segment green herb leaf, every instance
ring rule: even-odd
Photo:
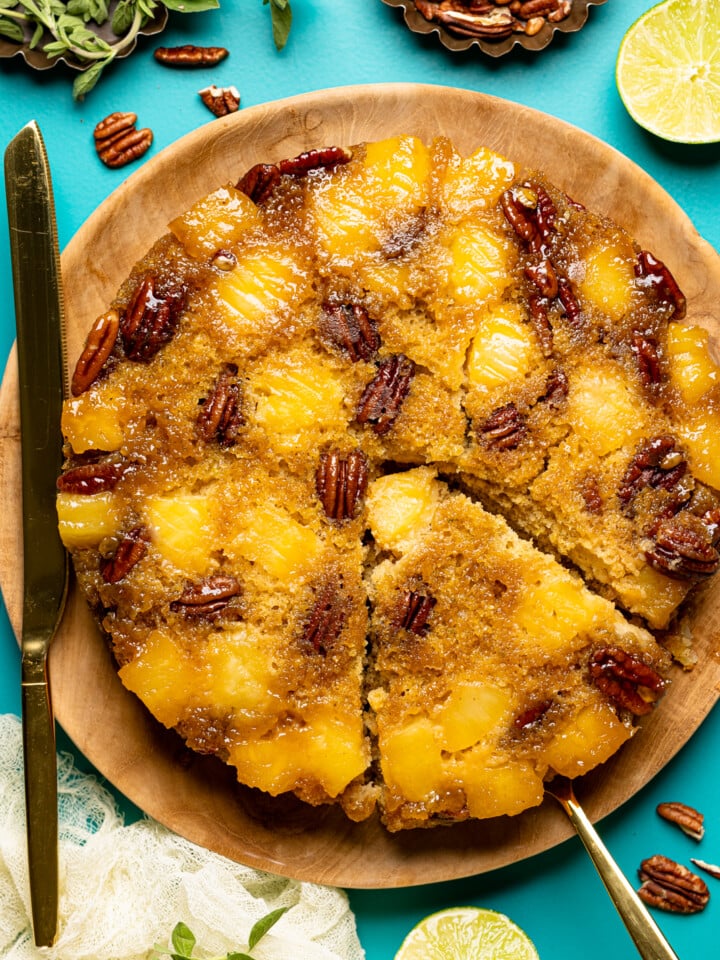
[[[192,932],[184,922],[178,922],[172,932],[171,941],[174,950],[183,958],[191,958],[193,949],[196,943],[196,939]]]
[[[224,960],[255,960],[250,955],[245,953],[239,952],[233,952],[227,954]]]
[[[0,35],[1,35],[15,42],[21,43],[24,42],[24,32],[21,25],[14,21],[4,18],[0,18]]]
[[[276,48],[279,51],[283,49],[287,42],[291,27],[292,21],[292,13],[289,0],[270,0],[270,7],[273,38]]]
[[[102,71],[109,61],[107,60],[102,60],[94,63],[89,68],[78,74],[73,83],[73,99],[77,101],[83,99],[85,95],[93,89],[100,77]]]
[[[126,33],[130,28],[133,22],[134,16],[134,7],[133,0],[121,0],[115,9],[111,23],[112,30],[116,36],[120,36]]]
[[[29,44],[29,49],[35,49],[40,42],[45,32],[45,30],[42,24],[38,23],[35,28]]]
[[[207,10],[219,8],[219,0],[163,0],[163,4],[169,9],[183,13],[190,13],[206,11]]]
[[[252,928],[249,935],[248,944],[250,951],[254,948],[259,941],[275,924],[287,911],[290,907],[283,907],[272,911],[257,921]]]

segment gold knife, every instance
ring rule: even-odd
[[[60,263],[52,188],[45,146],[37,124],[32,120],[13,139],[5,152],[5,173],[16,318],[20,400],[24,562],[24,585],[21,648],[22,710],[26,800],[28,860],[34,936],[37,946],[51,946],[57,933],[58,887],[58,823],[55,731],[47,669],[48,649],[62,614],[67,588],[67,556],[58,534],[55,502],[56,480],[62,466],[61,409],[65,391],[64,326]]]

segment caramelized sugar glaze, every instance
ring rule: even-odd
[[[333,147],[255,168],[196,203],[145,256],[88,335],[62,419],[68,457],[57,495],[61,535],[72,552],[80,585],[109,639],[123,684],[194,749],[236,766],[239,781],[275,795],[290,791],[313,805],[336,801],[356,821],[378,811],[389,830],[519,812],[541,802],[544,777],[584,773],[616,752],[663,692],[671,657],[652,633],[671,634],[688,591],[718,568],[720,389],[705,330],[684,323],[685,300],[670,271],[615,224],[588,211],[545,180],[482,147],[464,159],[444,137],[427,146],[409,135],[347,149]]]

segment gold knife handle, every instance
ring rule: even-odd
[[[34,937],[37,946],[49,946],[53,944],[57,931],[58,885],[58,859],[57,768],[55,731],[47,672],[46,643],[37,643],[24,652],[22,663],[21,693],[23,720],[28,857]]]

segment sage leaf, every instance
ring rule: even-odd
[[[290,31],[292,22],[292,13],[289,0],[270,0],[270,7],[273,39],[277,50],[282,50],[286,45]]]
[[[193,949],[196,943],[196,939],[194,935],[187,925],[181,921],[177,923],[171,934],[171,942],[174,949],[179,954],[181,958],[191,958]]]
[[[24,43],[24,32],[20,24],[8,19],[0,19],[0,34],[14,42],[20,43]]]
[[[183,13],[190,13],[206,11],[207,10],[219,8],[219,0],[163,0],[163,4],[169,9]]]
[[[248,940],[248,946],[251,951],[259,941],[275,924],[287,911],[290,907],[282,907],[270,912],[255,923],[250,932]]]
[[[103,69],[109,61],[105,60],[101,60],[94,63],[75,78],[72,89],[73,95],[73,99],[77,101],[83,99],[85,95],[93,89],[99,79]]]

